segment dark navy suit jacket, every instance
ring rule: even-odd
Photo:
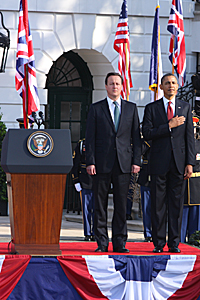
[[[117,155],[122,173],[131,173],[131,164],[140,165],[141,163],[141,143],[138,114],[136,105],[134,103],[123,100],[121,102],[121,111],[120,120],[117,133],[108,107],[107,98],[91,105],[88,116],[86,134],[86,165],[95,165],[97,173],[109,173],[112,169]]]
[[[150,157],[149,170],[150,174],[154,174],[161,175],[167,172],[168,170],[171,158],[172,152],[173,151],[175,162],[179,173],[184,174],[185,166],[189,164],[194,166],[195,162],[194,132],[190,105],[188,103],[178,99],[175,100],[175,115],[181,116],[185,116],[186,119],[184,124],[175,128],[169,129],[168,121],[167,116],[162,99],[153,102],[148,104],[145,108],[144,116],[143,121],[143,135],[146,140],[152,140],[152,144],[150,152]]]

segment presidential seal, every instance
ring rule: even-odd
[[[38,131],[33,133],[28,137],[27,143],[27,147],[30,153],[33,155],[37,157],[44,157],[48,155],[52,152],[54,145],[52,137],[47,133],[42,131]]]

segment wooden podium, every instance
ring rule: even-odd
[[[10,129],[7,133],[3,142],[1,164],[3,169],[6,173],[9,205],[9,209],[11,232],[11,240],[14,247],[13,252],[18,254],[41,255],[60,255],[61,253],[59,246],[59,242],[63,207],[67,174],[71,170],[73,163],[72,158],[70,130],[40,130]]]

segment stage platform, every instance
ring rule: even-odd
[[[43,256],[13,255],[9,254],[8,243],[0,243],[0,300],[36,300],[58,300],[94,300],[98,299],[121,300],[160,300],[169,299],[192,300],[200,299],[200,249],[195,247],[184,244],[180,244],[181,253],[176,255],[170,254],[166,246],[163,253],[155,255],[152,251],[154,247],[152,243],[136,242],[127,242],[126,246],[131,252],[127,255],[121,255],[117,253],[113,253],[111,243],[107,253],[95,253],[96,246],[95,242],[67,242],[59,244],[62,252],[62,256]]]
[[[65,243],[60,243],[60,248],[63,256],[64,255],[102,255],[102,253],[94,252],[97,247],[97,246],[96,242],[63,242]],[[122,255],[137,255],[141,256],[146,255],[156,255],[151,251],[153,251],[154,248],[153,243],[141,242],[127,242],[126,244],[126,248],[130,249],[130,253]],[[181,248],[181,253],[176,255],[200,255],[200,248],[181,243],[179,246],[180,250]],[[6,243],[0,243],[0,255],[5,254],[5,255],[12,254],[12,244]],[[112,244],[110,241],[109,245],[107,254],[105,255],[116,255],[116,254],[120,255],[120,253],[113,253],[112,248]],[[165,246],[163,253],[157,255],[169,255],[172,254],[168,252],[168,248],[169,247]],[[49,255],[44,255],[47,256]]]

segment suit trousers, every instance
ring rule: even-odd
[[[150,187],[145,186],[141,186],[140,188],[141,194],[141,202],[143,218],[144,236],[145,238],[150,237],[152,236],[151,227],[151,202]]]
[[[132,210],[133,200],[132,202],[128,196],[127,201],[127,215],[131,216]]]
[[[113,184],[113,197],[114,209],[112,221],[112,239],[113,249],[117,248],[121,248],[125,245],[127,238],[126,210],[127,198],[130,180],[130,173],[123,173],[119,165],[118,159],[116,157],[114,165],[111,172],[107,173],[99,173],[94,176],[93,186],[94,188],[95,208],[94,223],[94,231],[98,246],[103,246],[108,247],[109,241],[107,226],[107,218],[108,196],[111,184]]]
[[[179,173],[174,160],[173,153],[172,153],[168,171],[162,175],[151,175],[151,209],[152,231],[152,237],[154,246],[159,246],[164,247],[166,243],[166,225],[168,220],[168,248],[178,246],[180,240],[180,236],[183,210],[185,181],[182,174]]]
[[[80,195],[82,207],[83,222],[84,228],[84,236],[90,235],[94,235],[93,229],[94,219],[94,197],[93,190],[89,189],[84,189],[84,187],[80,193]]]

